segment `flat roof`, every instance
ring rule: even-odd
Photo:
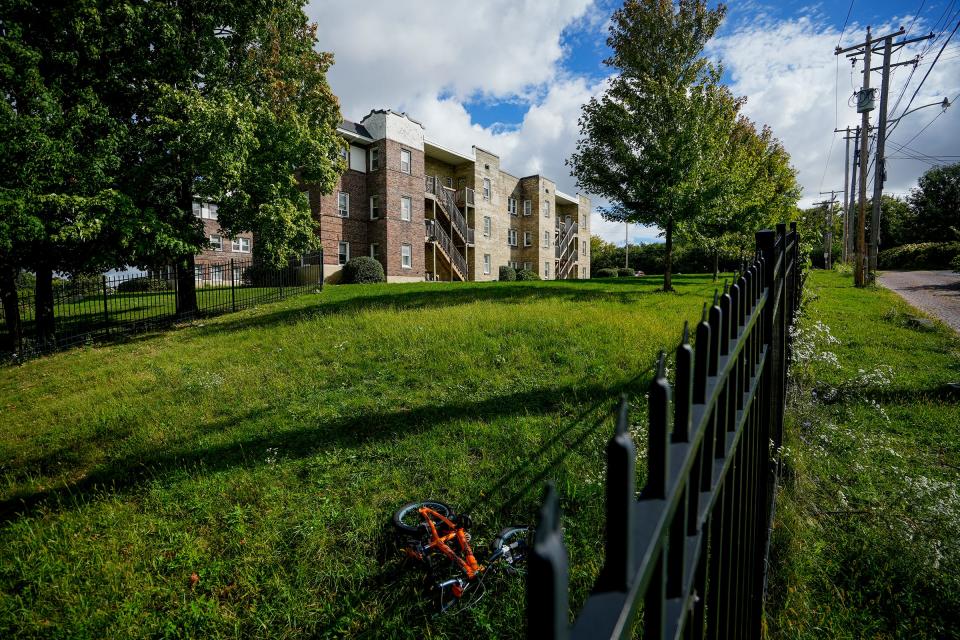
[[[555,195],[558,200],[565,200],[571,204],[575,204],[579,205],[579,201],[578,198],[569,195],[555,188]]]
[[[475,162],[475,157],[460,153],[431,141],[426,139],[424,141],[424,149],[425,155],[438,159],[452,165],[457,165],[469,162]]]

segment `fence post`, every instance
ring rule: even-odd
[[[230,260],[231,288],[231,293],[232,309],[235,313],[236,309],[237,311],[235,294],[236,276],[234,259],[232,257]]]
[[[612,591],[626,591],[633,576],[635,565],[634,539],[635,535],[635,490],[636,447],[628,428],[628,402],[624,393],[619,405],[615,434],[607,445],[606,512],[606,529],[607,543],[603,573],[604,589]]]
[[[551,482],[547,487],[543,503],[539,512],[534,535],[533,547],[528,561],[527,596],[527,637],[533,640],[566,640],[569,634],[568,627],[568,555],[562,541],[559,500],[554,487]]]
[[[108,301],[107,297],[108,293],[107,288],[107,280],[105,275],[102,275],[102,284],[103,306],[104,328],[105,335],[109,336],[110,332],[109,327]]]
[[[322,247],[319,252],[319,267],[320,265],[319,273],[320,283],[319,281],[321,292],[324,284],[324,253]]]

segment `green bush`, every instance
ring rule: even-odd
[[[614,278],[619,276],[618,269],[614,268],[600,268],[594,273],[594,277],[603,278]]]
[[[167,281],[163,279],[144,277],[136,277],[125,281],[116,286],[116,290],[123,293],[140,292],[149,292],[166,291],[170,289]]]
[[[636,272],[633,268],[622,267],[617,269],[617,277],[636,277]]]
[[[513,267],[504,265],[499,267],[499,281],[513,281],[517,280],[517,271]]]
[[[945,269],[950,268],[952,260],[960,254],[960,242],[952,242],[948,243],[922,243],[905,245],[881,251],[878,256],[878,266],[882,269]]]
[[[385,282],[385,276],[383,268],[379,261],[371,257],[365,256],[361,256],[350,260],[344,265],[342,281],[345,284],[368,284],[381,282]]]
[[[539,276],[535,271],[523,269],[516,272],[515,277],[516,281],[533,281],[540,280]]]
[[[951,262],[951,268],[956,272],[960,273],[960,254],[956,255]]]

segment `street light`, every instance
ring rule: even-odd
[[[946,96],[942,102],[937,102],[924,105],[917,107],[906,112],[900,116],[896,118],[888,121],[891,123],[897,122],[904,117],[909,114],[919,110],[925,108],[933,106],[940,106],[944,111],[952,105]]]

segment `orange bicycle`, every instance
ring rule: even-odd
[[[483,581],[493,566],[504,566],[508,572],[517,572],[525,561],[532,538],[532,528],[527,526],[515,526],[504,528],[492,542],[489,553],[482,563],[478,561],[470,544],[471,536],[467,530],[472,523],[468,515],[462,514],[458,516],[448,504],[435,501],[410,502],[396,511],[392,521],[401,536],[402,549],[407,556],[425,565],[433,582],[441,613],[460,602],[469,591],[476,602],[482,595]]]

